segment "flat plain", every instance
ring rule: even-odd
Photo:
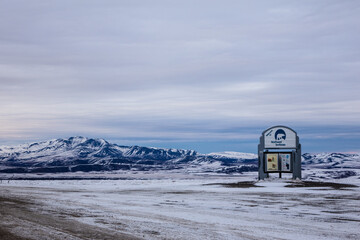
[[[106,180],[4,180],[0,185],[0,231],[1,239],[360,239],[360,202],[359,179],[355,177],[346,180],[328,181],[296,181],[274,178],[264,181],[257,181],[254,172],[243,175],[234,176],[182,175],[171,175],[159,178],[145,178],[140,175],[138,179]]]

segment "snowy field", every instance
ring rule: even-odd
[[[43,181],[16,180],[4,181],[0,184],[0,196],[3,200],[2,208],[6,203],[10,206],[24,203],[21,209],[37,214],[38,218],[42,216],[51,216],[48,221],[40,222],[22,218],[20,213],[16,218],[2,209],[1,227],[7,229],[11,234],[32,239],[106,239],[102,234],[86,238],[69,228],[50,225],[50,219],[56,221],[78,223],[82,226],[92,226],[105,234],[123,233],[130,238],[151,239],[347,239],[360,239],[360,180],[358,176],[338,180],[326,181],[330,184],[309,183],[305,184],[287,179],[274,179],[256,182],[257,173],[248,173],[243,175],[234,176],[178,175],[156,178],[142,178],[127,180],[65,180]],[[356,186],[331,184],[333,183],[355,184]],[[118,235],[117,239],[124,239]]]

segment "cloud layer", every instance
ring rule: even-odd
[[[360,3],[355,1],[148,1],[0,1],[0,143],[76,135],[104,137],[132,144],[140,143],[163,146],[189,146],[203,142],[200,150],[211,151],[216,143],[223,146],[220,150],[243,150],[240,143],[245,141],[256,142],[262,130],[272,125],[283,124],[303,130],[304,137],[310,129],[315,138],[324,136],[324,127],[329,134],[325,138],[332,138],[333,134],[340,134],[342,138],[359,138],[360,100],[358,90],[360,86],[360,34],[358,30]],[[339,151],[351,150],[340,146]],[[213,144],[205,145],[210,138]],[[349,133],[348,128],[356,132]]]

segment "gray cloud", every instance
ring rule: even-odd
[[[267,127],[279,123],[295,126],[357,126],[360,119],[359,77],[360,71],[359,34],[358,30],[360,2],[356,1],[84,1],[15,1],[0,1],[0,131],[2,142],[13,139],[33,139],[78,134],[97,136],[108,136],[115,139],[140,138],[157,141],[201,141],[205,139],[252,139],[253,134],[243,130],[229,133],[227,129]]]

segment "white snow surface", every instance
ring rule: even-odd
[[[209,153],[208,155],[213,157],[216,158],[223,158],[223,157],[235,159],[241,160],[242,159],[255,159],[257,158],[257,154],[249,153],[236,152],[230,151],[224,151],[226,152],[221,152]]]
[[[247,173],[240,176],[186,175],[170,174],[166,176],[146,178],[142,175],[138,179],[126,180],[36,181],[3,181],[0,185],[0,192],[24,197],[35,200],[44,212],[57,213],[61,212],[61,217],[72,219],[86,223],[107,228],[111,231],[118,231],[137,236],[144,239],[302,239],[360,239],[360,217],[359,213],[360,199],[360,193],[359,188],[351,188],[339,190],[324,187],[320,188],[290,188],[285,186],[289,184],[290,179],[278,179],[274,178],[264,181],[256,182],[257,173]],[[218,183],[234,183],[242,181],[254,181],[257,187],[241,188],[227,188]],[[350,182],[360,187],[360,179],[355,176],[337,182]]]

